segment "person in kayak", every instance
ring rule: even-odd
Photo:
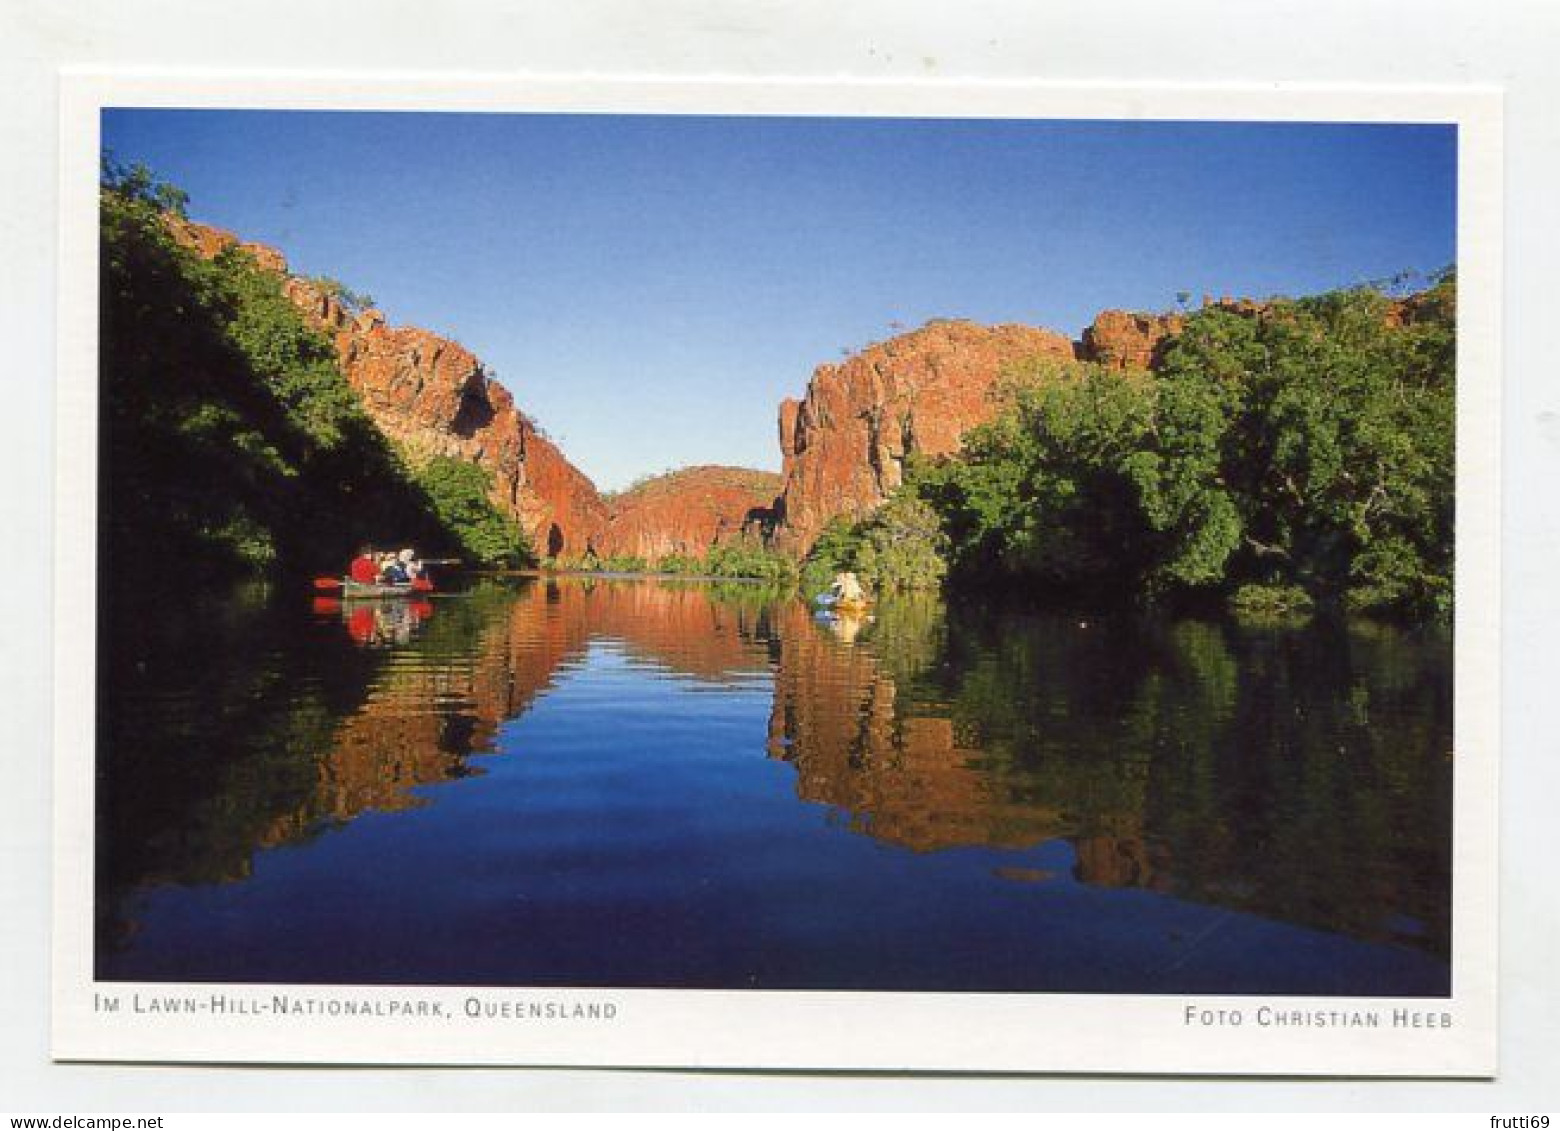
[[[379,567],[371,546],[365,545],[359,548],[357,555],[350,564],[348,574],[351,580],[360,584],[371,585],[378,581]]]
[[[846,571],[837,574],[830,586],[830,591],[835,595],[837,603],[859,605],[866,602],[866,593],[854,572]]]

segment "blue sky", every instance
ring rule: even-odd
[[[640,474],[698,462],[779,468],[775,415],[780,398],[801,395],[814,366],[936,316],[1034,323],[1075,335],[1103,308],[1170,309],[1178,293],[1258,296],[1308,293],[1455,261],[1455,130],[1443,126],[991,121],[143,110],[105,111],[102,142],[120,162],[143,162],[190,194],[190,215],[282,249],[296,272],[330,275],[374,296],[392,323],[418,325],[459,340],[480,356],[598,486],[617,489]]]

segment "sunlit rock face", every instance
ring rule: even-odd
[[[783,485],[776,542],[783,548],[805,554],[829,520],[838,515],[863,516],[875,508],[902,482],[905,460],[913,454],[937,456],[958,452],[963,434],[995,415],[992,389],[1009,367],[1040,356],[1072,361],[1077,353],[1071,338],[1053,331],[1015,324],[985,326],[963,320],[941,320],[867,348],[838,364],[818,367],[802,399],[782,402],[779,414]]]
[[[290,274],[282,253],[209,226],[172,218],[170,228],[179,243],[208,259],[233,246],[250,253],[261,268],[284,276],[283,291],[309,323],[332,338],[342,370],[374,424],[414,458],[446,456],[477,464],[492,475],[492,502],[519,522],[541,556],[580,556],[590,550],[607,520],[607,508],[589,478],[576,468],[515,403],[510,391],[491,377],[480,360],[459,343],[416,327],[391,327],[377,309],[354,312],[314,280]]]
[[[1100,313],[1083,333],[1079,351],[1082,359],[1119,370],[1156,368],[1161,361],[1164,348],[1184,328],[1184,319],[1181,315],[1108,310]]]
[[[759,540],[764,536],[782,480],[774,473],[742,468],[705,465],[678,470],[644,482],[610,500],[611,516],[598,541],[597,550],[604,557],[633,557],[652,563],[672,555],[703,559],[713,547],[748,539]]]

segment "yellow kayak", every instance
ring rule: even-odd
[[[850,600],[842,600],[835,598],[832,593],[824,593],[814,599],[814,603],[824,612],[847,615],[861,615],[867,612],[871,606],[871,601],[866,599]]]

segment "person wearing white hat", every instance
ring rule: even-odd
[[[414,581],[422,576],[424,572],[423,563],[417,559],[414,549],[410,548],[403,548],[398,555],[398,563],[405,576],[407,581]]]

